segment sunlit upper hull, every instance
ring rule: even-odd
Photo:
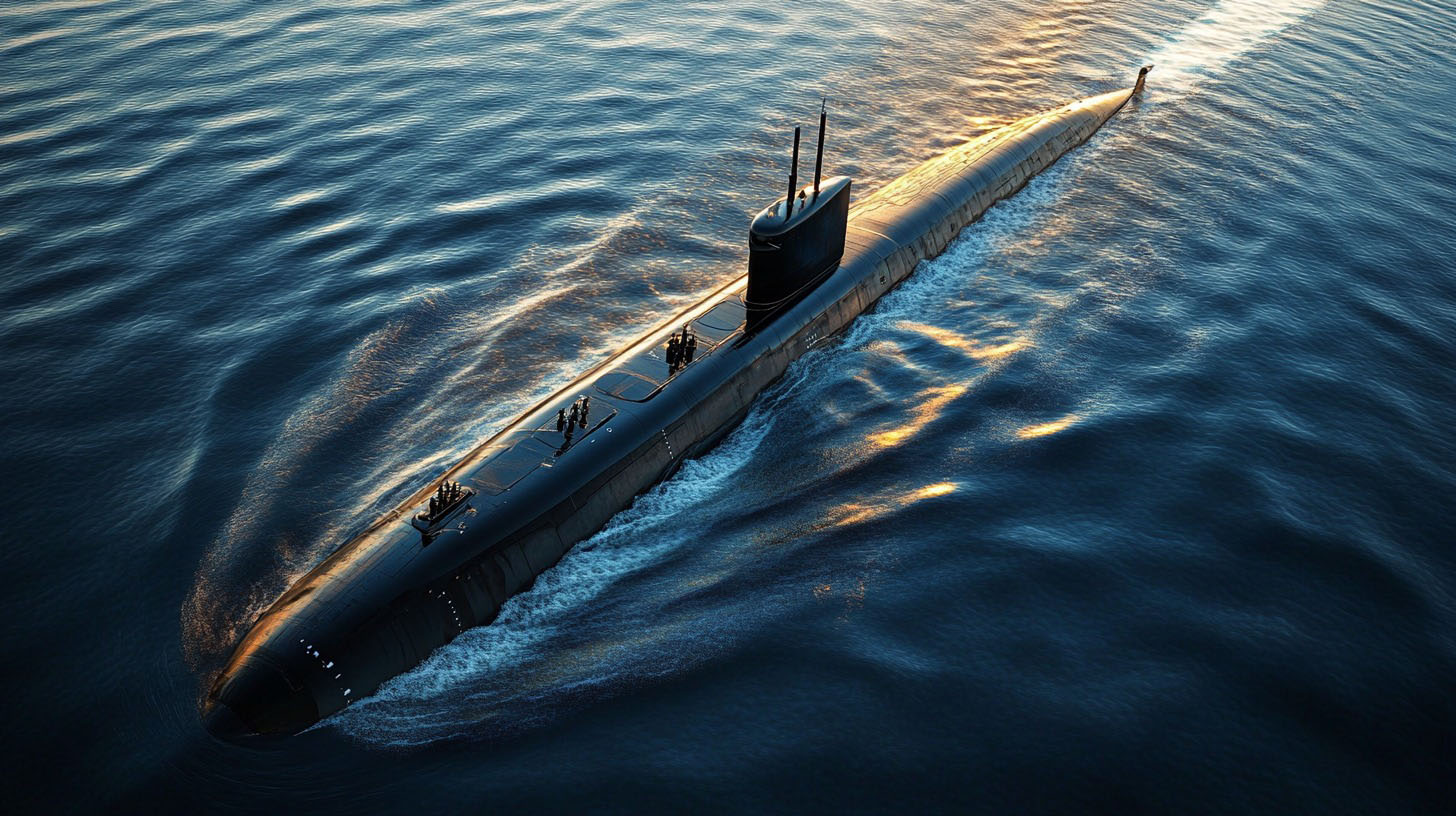
[[[491,622],[510,595],[527,588],[538,575],[683,461],[711,447],[746,414],[754,397],[804,352],[832,337],[912,271],[919,261],[938,255],[961,229],[1089,137],[1139,90],[1139,86],[1090,98],[1020,120],[926,162],[851,207],[844,253],[837,268],[800,300],[751,332],[745,332],[744,277],[728,284],[539,404],[442,476],[474,492],[424,534],[412,521],[441,482],[420,491],[301,579],[262,614],[210,689],[203,711],[208,724],[217,734],[295,733],[378,688],[469,627]],[[668,335],[689,323],[700,342],[693,361],[671,376],[661,350]],[[587,423],[568,436],[558,429],[558,412],[586,394],[592,398]]]

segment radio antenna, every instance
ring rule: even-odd
[[[793,213],[794,197],[797,186],[797,169],[800,138],[800,128],[795,126],[792,160],[785,206],[785,223],[791,218]]]
[[[816,157],[814,183],[814,200],[816,200],[820,190],[820,186],[827,114],[826,107],[828,98],[821,98],[821,114],[819,123],[818,142]]]

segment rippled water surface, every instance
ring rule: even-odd
[[[7,551],[3,601],[8,786],[24,810],[395,812],[943,809],[977,812],[1451,813],[1456,807],[1456,500],[1456,135],[1456,13],[1447,3],[1278,0],[919,2],[222,2],[17,2],[0,9],[0,360]],[[529,405],[674,311],[742,272],[747,219],[782,187],[788,132],[830,98],[830,166],[867,191],[953,144],[1041,108],[1126,85],[1141,63],[1157,62],[1146,98],[959,238],[831,346],[802,358],[728,439],[583,542],[490,626],[467,632],[413,671],[300,737],[256,748],[217,743],[198,724],[200,694],[254,616],[299,575]]]

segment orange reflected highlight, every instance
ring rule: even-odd
[[[922,429],[939,417],[948,403],[966,392],[966,386],[960,384],[929,389],[921,393],[922,403],[914,409],[914,414],[908,422],[901,426],[869,435],[867,439],[870,443],[882,447],[891,447],[902,443],[918,434]]]
[[[867,503],[846,503],[830,510],[827,516],[828,526],[846,526],[866,522],[925,499],[946,495],[958,489],[959,485],[954,482],[940,482],[926,485],[902,495],[887,497]]]
[[[852,503],[848,503],[833,509],[830,513],[830,525],[835,526],[846,526],[860,523],[871,520],[886,513],[890,508],[884,505]]]
[[[990,359],[1006,356],[1026,348],[1029,344],[1021,340],[1015,340],[995,346],[987,347],[981,347],[977,353],[973,354],[978,359]]]
[[[908,495],[903,503],[907,504],[924,499],[945,495],[955,491],[959,485],[953,482],[942,482],[927,485],[919,489]]]
[[[1070,414],[1062,418],[1050,422],[1023,427],[1017,431],[1017,436],[1022,439],[1028,439],[1046,436],[1057,433],[1075,424],[1081,418],[1075,414]]]
[[[974,339],[966,337],[947,329],[927,324],[910,321],[899,321],[895,326],[900,329],[917,333],[930,339],[945,347],[960,351],[975,359],[981,360],[1002,357],[1028,347],[1028,342],[1017,339],[993,346],[986,346]]]

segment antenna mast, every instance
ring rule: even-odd
[[[820,190],[820,185],[827,116],[826,108],[827,98],[821,98],[821,113],[818,134],[818,145],[816,155],[814,183],[814,200],[816,200]]]
[[[794,198],[797,186],[797,169],[800,138],[800,128],[795,126],[791,168],[785,205],[785,223],[791,218],[793,213]]]

